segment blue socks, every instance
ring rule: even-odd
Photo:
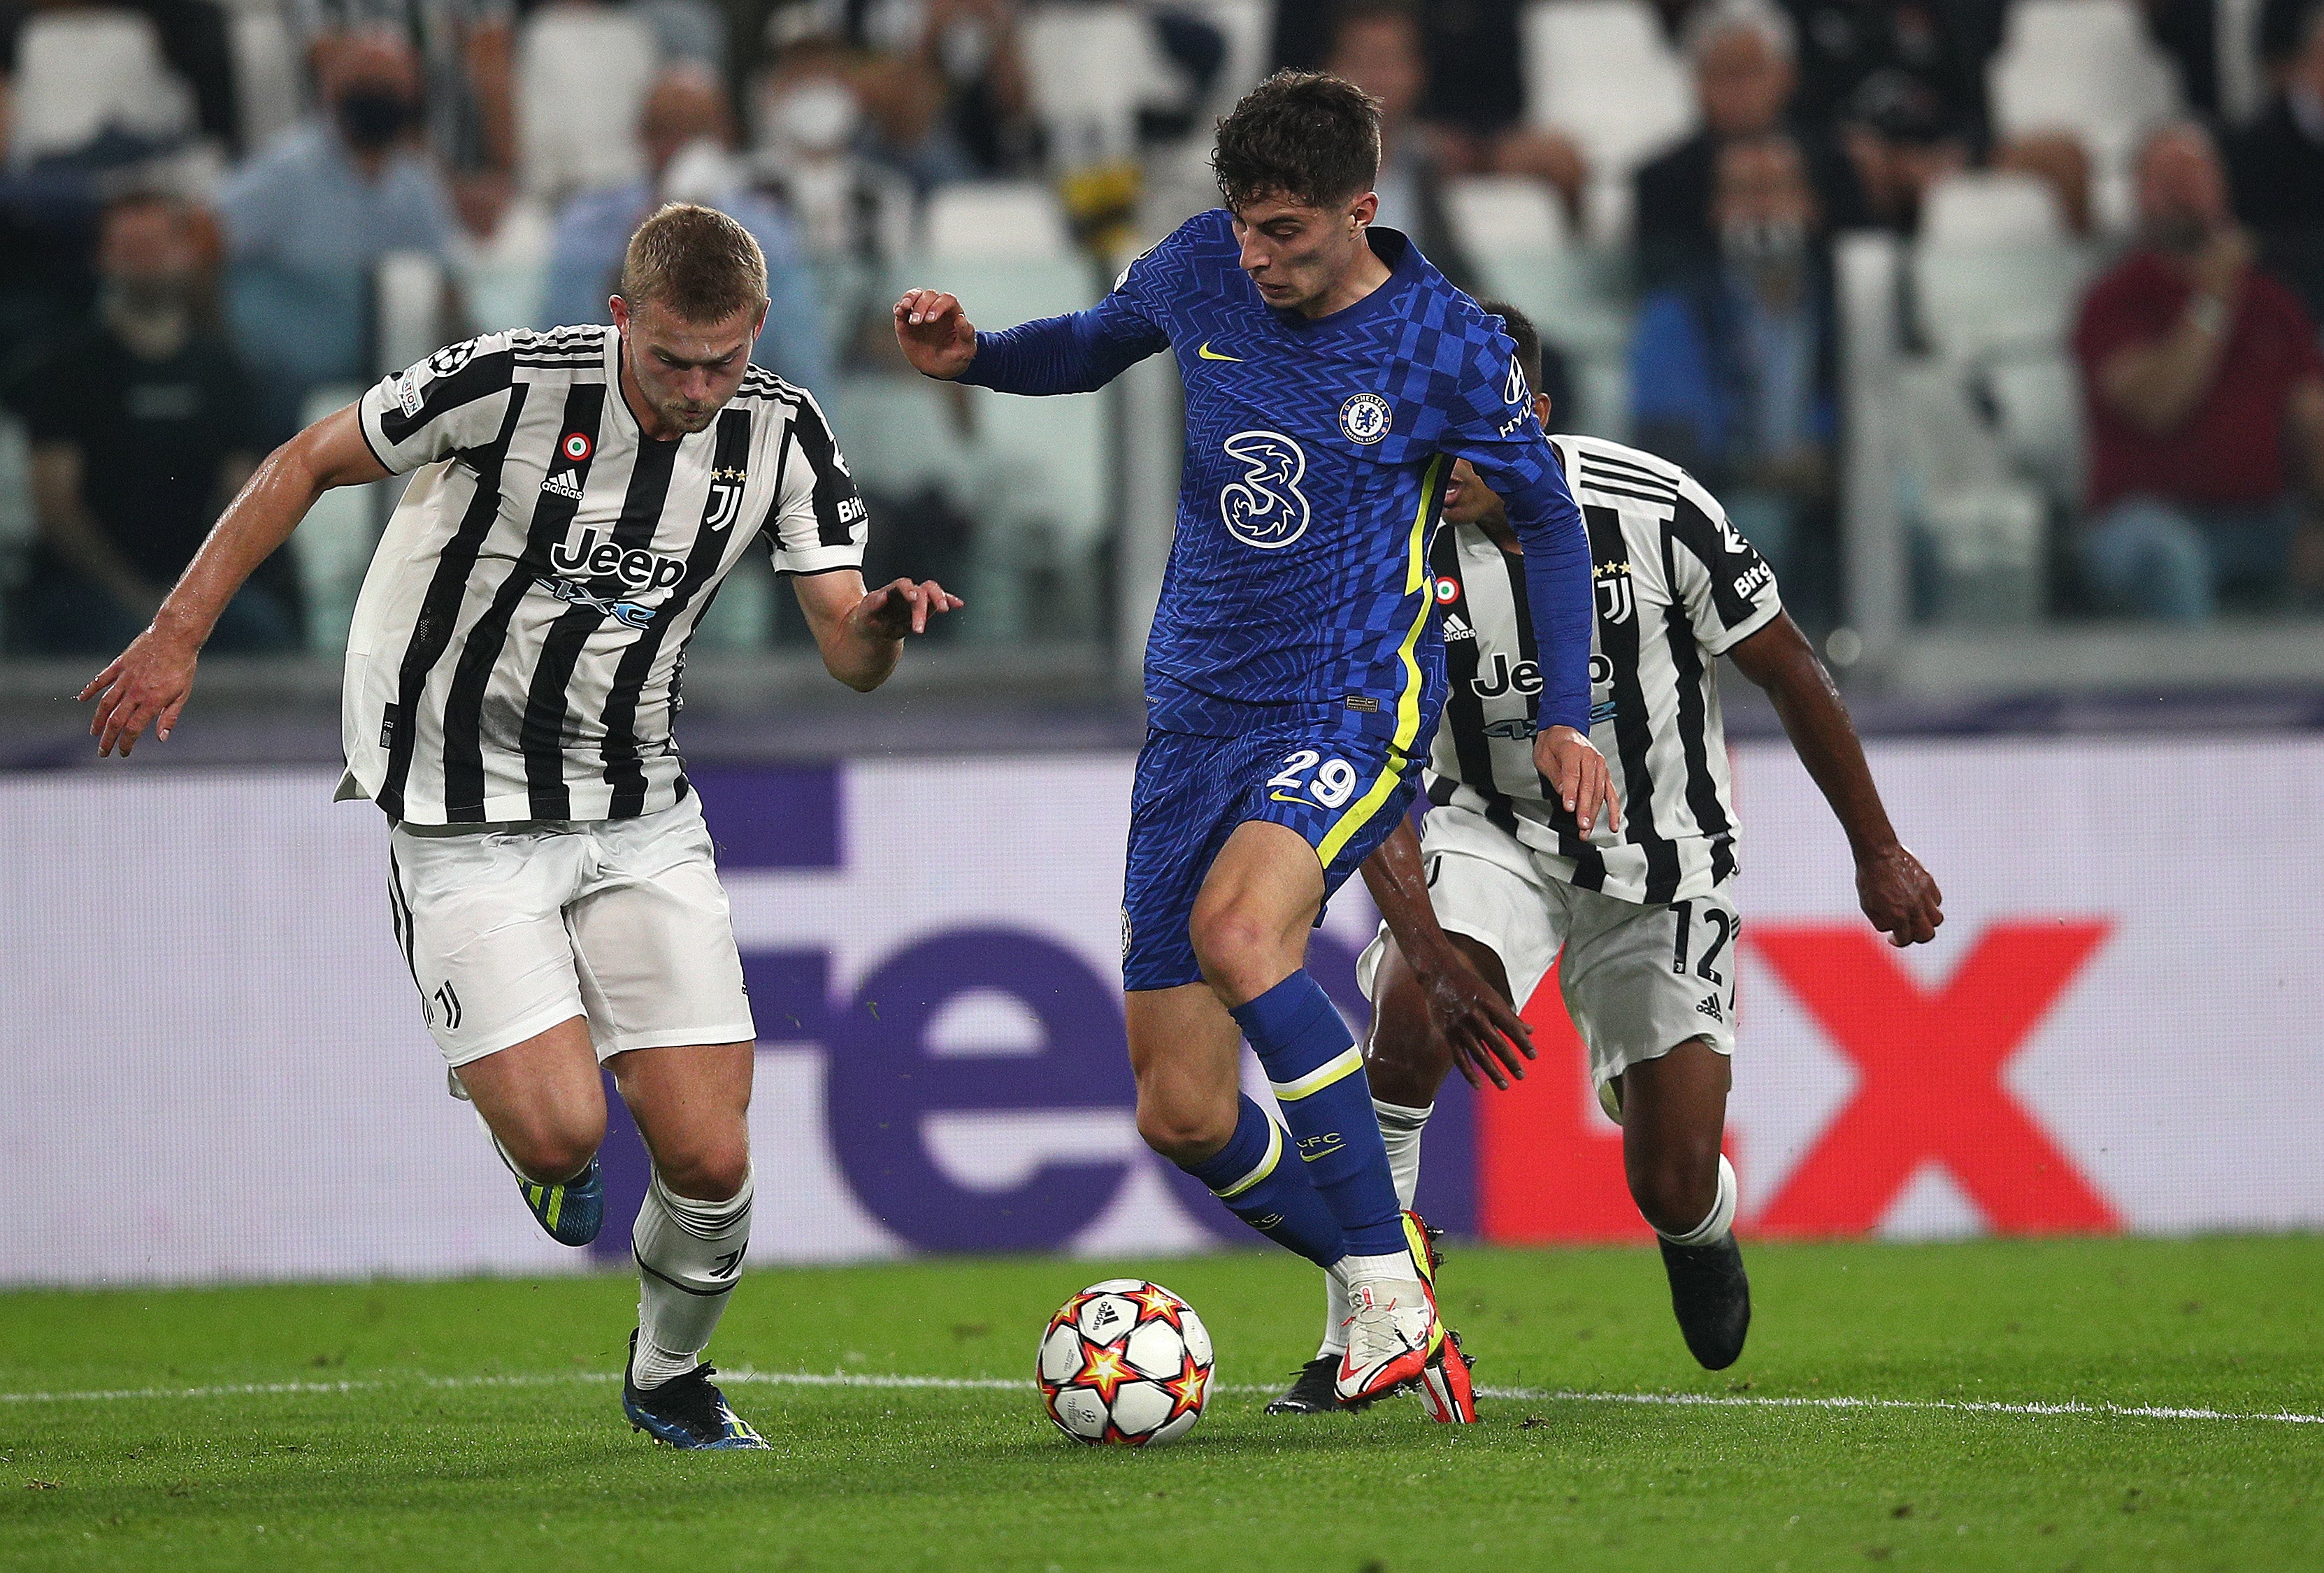
[[[1264,1067],[1295,1139],[1305,1176],[1342,1228],[1347,1252],[1358,1256],[1388,1255],[1406,1251],[1397,1199],[1360,1055],[1343,1021],[1321,987],[1302,969],[1256,998],[1231,1010]]]
[[[1249,1096],[1241,1096],[1237,1127],[1224,1148],[1206,1161],[1185,1167],[1241,1219],[1272,1240],[1328,1269],[1348,1254],[1341,1225],[1296,1164],[1287,1163],[1281,1129]]]

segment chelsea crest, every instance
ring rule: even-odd
[[[1344,435],[1357,444],[1370,445],[1381,441],[1388,433],[1392,421],[1392,412],[1388,401],[1379,393],[1367,391],[1355,394],[1346,400],[1340,410],[1339,422]]]

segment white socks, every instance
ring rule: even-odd
[[[754,1177],[747,1174],[739,1193],[724,1202],[704,1202],[679,1197],[667,1190],[657,1174],[650,1187],[633,1229],[633,1252],[641,1271],[640,1335],[631,1377],[640,1388],[650,1388],[695,1369],[707,1347],[738,1274],[749,1237]]]
[[[1417,1190],[1421,1136],[1434,1107],[1413,1108],[1373,1099],[1373,1107],[1382,1135],[1399,1205],[1408,1209]],[[1404,1277],[1409,1275],[1409,1256],[1347,1257],[1338,1271],[1326,1273],[1326,1327],[1317,1357],[1340,1355],[1344,1349],[1343,1326],[1351,1313],[1346,1284],[1370,1277]]]
[[[1722,1153],[1718,1159],[1719,1174],[1717,1196],[1712,1210],[1697,1227],[1683,1235],[1666,1235],[1663,1237],[1674,1246],[1691,1247],[1712,1244],[1725,1236],[1731,1228],[1738,1206],[1738,1190],[1736,1175],[1727,1157]]]

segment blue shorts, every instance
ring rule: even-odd
[[[1419,763],[1382,739],[1287,731],[1225,738],[1149,731],[1139,760],[1132,794],[1122,918],[1124,990],[1164,989],[1202,980],[1190,934],[1191,910],[1213,860],[1237,826],[1249,820],[1285,825],[1309,842],[1323,866],[1326,901],[1389,833],[1409,808],[1418,784]]]

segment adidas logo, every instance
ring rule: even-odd
[[[575,477],[574,472],[568,470],[549,476],[541,484],[540,491],[544,493],[578,501],[583,494],[583,489]]]
[[[1443,639],[1447,643],[1475,639],[1476,634],[1472,627],[1456,614],[1449,614],[1443,620]]]
[[[1718,997],[1714,995],[1704,998],[1695,1008],[1696,1012],[1723,1024],[1723,1014]]]

